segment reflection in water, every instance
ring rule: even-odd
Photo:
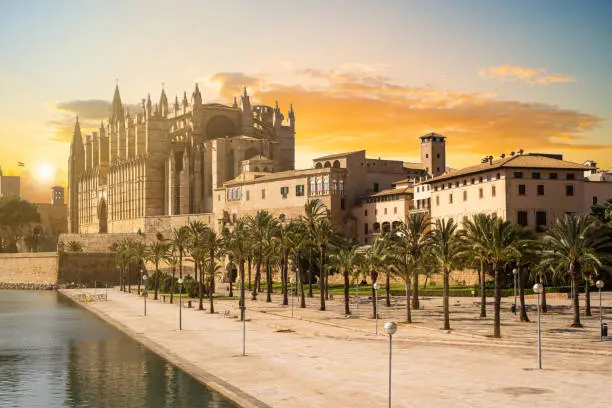
[[[171,365],[116,329],[54,292],[0,291],[0,408],[41,407],[210,407],[223,408],[236,406],[214,393],[209,391],[191,377]]]

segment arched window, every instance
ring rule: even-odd
[[[380,233],[381,228],[380,223],[377,222],[373,224],[373,229],[374,233]]]
[[[329,177],[327,176],[326,175],[323,179],[323,194],[328,194],[329,192]]]
[[[385,222],[382,224],[382,228],[383,232],[390,232],[390,229],[391,227],[389,222]]]
[[[325,162],[323,167],[325,168],[329,168],[331,167],[331,163],[328,161]]]
[[[316,191],[319,195],[321,193],[323,189],[322,184],[322,178],[317,178],[317,187]]]
[[[257,166],[255,166],[254,170],[255,172],[259,172],[259,167]]]
[[[338,181],[335,179],[333,179],[332,182],[332,192],[333,194],[337,194],[338,190]]]
[[[310,194],[314,194],[316,190],[315,191],[316,187],[315,184],[315,180],[314,178],[310,178]]]
[[[339,186],[340,194],[342,195],[344,192],[344,180],[340,180],[339,182]]]
[[[335,168],[340,168],[340,162],[337,160],[336,159],[333,163],[332,167]]]
[[[319,162],[320,163],[316,163],[315,168],[319,169],[323,167],[321,163]]]

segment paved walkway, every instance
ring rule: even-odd
[[[110,289],[107,302],[80,303],[122,329],[207,384],[247,407],[381,407],[387,404],[388,339],[373,334],[374,321],[370,319],[347,319],[339,314],[341,301],[330,302],[331,311],[295,310],[296,319],[290,319],[290,308],[278,306],[278,297],[271,305],[262,301],[248,302],[247,357],[242,356],[242,323],[237,320],[190,309],[183,309],[183,331],[178,331],[178,306],[151,301],[147,302],[148,314],[143,317],[143,298]],[[450,334],[425,325],[401,326],[394,338],[393,365],[393,407],[576,407],[603,407],[612,404],[612,390],[607,386],[612,379],[612,342],[600,343],[594,353],[571,353],[554,351],[562,343],[544,350],[543,370],[536,370],[535,346],[519,344],[513,339],[495,340],[459,331]],[[236,301],[216,302],[217,311],[236,310]],[[64,290],[65,295],[73,296],[81,290]],[[308,299],[311,306],[316,300]]]

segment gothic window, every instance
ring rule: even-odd
[[[234,179],[234,151],[230,150],[227,155],[226,162],[227,167],[226,172],[226,178],[229,180]]]

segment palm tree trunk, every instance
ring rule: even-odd
[[[481,283],[480,281],[481,289],[481,302],[480,317],[482,318],[486,318],[486,285],[485,287],[486,280],[486,276],[485,265],[483,261],[481,261],[480,270],[481,268]]]
[[[173,304],[174,290],[175,290],[174,286],[176,271],[176,266],[173,266],[172,271],[172,278],[170,288],[170,304]]]
[[[412,301],[412,308],[416,310],[420,309],[419,296],[419,272],[415,269],[413,276],[413,289],[412,294],[413,292]],[[388,306],[390,306],[390,303],[388,303]]]
[[[251,290],[252,288],[252,283],[251,285],[252,279],[251,281],[252,275],[252,259],[253,258],[249,257],[247,263],[248,261],[248,289]]]
[[[261,269],[261,252],[260,250],[256,261],[255,281],[253,285],[252,296],[252,300],[257,300],[258,284],[258,279],[260,275]]]
[[[198,310],[204,310],[203,305],[203,299],[204,291],[203,284],[204,272],[202,269],[200,272],[200,278],[198,284],[199,288],[199,294],[198,292],[199,297]]]
[[[542,294],[540,311],[543,313],[545,313],[547,312],[546,293],[546,288],[543,284],[543,289]]]
[[[344,276],[344,297],[345,315],[349,315],[350,314],[349,301],[349,275],[348,270],[345,270],[343,274]]]
[[[245,304],[245,268],[244,261],[240,261],[239,264],[240,279],[241,283],[240,290],[239,304],[241,312],[240,316],[240,321],[244,321],[245,317],[245,312],[244,308]]]
[[[405,281],[405,285],[406,307],[406,323],[412,323],[411,315],[411,311],[410,298],[411,297],[410,290],[410,281],[409,279]]]
[[[579,279],[580,269],[579,265],[575,265],[572,261],[570,264],[570,276],[574,286],[573,301],[573,322],[571,327],[583,327],[580,321],[579,302]]]
[[[194,280],[197,281],[198,281],[198,267],[197,262],[194,262]]]
[[[229,279],[229,297],[233,297],[233,286],[232,277],[230,274]]]
[[[283,254],[281,272],[282,282],[283,294],[283,298],[282,305],[288,305],[288,265],[289,251],[284,249]]]
[[[214,305],[213,300],[214,296],[214,290],[212,282],[214,281],[214,270],[215,272],[214,256],[211,261],[211,270],[209,280],[210,278],[210,282],[208,286],[209,290],[209,314],[213,314],[214,312]]]
[[[450,325],[450,321],[449,298],[449,279],[450,271],[445,269],[443,272],[443,281],[444,285],[443,292],[443,297],[444,319],[444,330],[451,330]]]
[[[391,307],[390,296],[390,274],[388,270],[386,273],[385,291],[386,289],[386,305],[387,307]]]
[[[324,284],[325,290],[325,299],[328,300],[329,300],[329,283],[328,285],[329,276],[327,271],[325,271],[325,286]]]
[[[266,279],[267,295],[266,300],[267,304],[272,302],[271,296],[272,288],[272,278],[270,261],[269,256],[266,260]]]
[[[589,285],[590,281],[590,274],[585,277],[585,312],[586,316],[592,316],[591,310],[590,291]]]
[[[154,296],[153,300],[158,300],[159,279],[159,277],[160,273],[158,265],[159,262],[156,259],[155,266],[155,281]]]
[[[524,275],[521,268],[519,266],[518,271],[518,281],[519,289],[520,311],[520,322],[528,322],[530,321],[527,315],[525,301]]]
[[[128,293],[131,293],[131,265],[132,264],[128,265],[128,274],[127,278],[128,282]]]
[[[312,274],[313,257],[312,256],[312,249],[310,249],[309,264],[309,272],[308,276],[309,280],[309,286],[308,297],[312,298],[313,296]]]
[[[494,313],[494,332],[493,337],[497,338],[501,338],[501,275],[499,266],[497,263],[493,263],[494,274],[495,278],[495,290]]]
[[[319,278],[320,284],[320,311],[324,311],[326,310],[325,297],[325,281],[324,277],[325,275],[324,260],[325,252],[324,247],[321,247],[320,254],[321,254],[320,263],[320,280]]]

